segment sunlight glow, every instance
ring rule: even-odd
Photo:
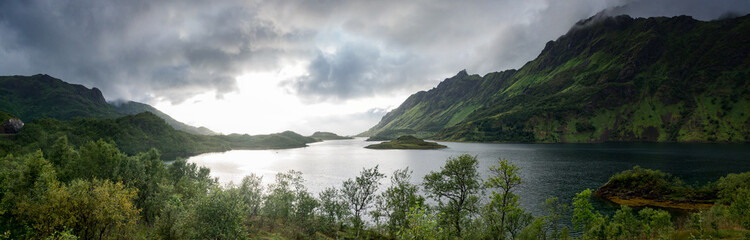
[[[375,97],[339,102],[328,102],[310,103],[290,92],[280,85],[282,81],[305,75],[305,63],[290,64],[278,71],[260,72],[250,72],[237,77],[238,91],[224,95],[223,98],[217,99],[214,92],[208,92],[193,97],[179,104],[173,105],[168,101],[164,100],[156,102],[155,107],[178,120],[194,126],[204,126],[214,131],[226,134],[233,133],[264,134],[273,133],[291,130],[304,135],[308,135],[316,131],[329,131],[344,135],[353,135],[364,131],[377,123],[385,112],[371,118],[364,118],[370,109],[388,109],[396,107],[404,99],[400,97],[396,98],[392,96],[382,97]]]

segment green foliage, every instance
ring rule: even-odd
[[[440,225],[439,220],[442,215],[437,216],[426,211],[423,207],[418,206],[411,208],[406,217],[407,225],[402,226],[398,233],[397,239],[410,240],[433,239],[449,239],[446,233]]]
[[[572,222],[575,230],[581,230],[585,231],[591,228],[595,221],[603,217],[599,213],[595,212],[593,206],[589,200],[592,194],[592,189],[586,189],[575,196],[573,200],[573,215]]]
[[[0,146],[23,147],[16,152],[22,153],[40,149],[50,149],[60,137],[65,137],[70,145],[80,146],[88,142],[102,140],[115,143],[124,154],[133,155],[156,148],[160,153],[162,158],[169,159],[209,152],[216,152],[234,149],[272,149],[305,147],[309,143],[316,142],[316,139],[305,137],[290,131],[266,135],[219,135],[213,136],[195,135],[173,129],[164,120],[149,112],[145,112],[135,115],[126,116],[114,119],[87,119],[75,118],[71,120],[63,121],[51,119],[41,119],[32,123],[26,124],[19,134],[12,138],[0,138]]]
[[[479,199],[478,194],[483,190],[480,177],[477,171],[478,164],[477,157],[466,154],[456,157],[450,157],[438,173],[433,171],[424,177],[424,188],[431,198],[439,203],[439,212],[445,216],[440,219],[442,224],[452,227],[452,233],[459,237],[462,237],[462,229],[478,210]]]
[[[721,178],[717,183],[718,194],[719,200],[722,203],[727,204],[731,202],[735,199],[735,196],[739,193],[741,189],[750,189],[750,171],[745,173],[739,173],[737,174],[733,173]]]
[[[547,215],[536,218],[521,231],[518,238],[521,239],[566,239],[570,238],[570,234],[567,227],[563,227],[561,222],[563,217],[568,211],[568,205],[561,203],[557,197],[552,197],[545,200],[544,206],[546,210]]]
[[[174,128],[174,129],[197,135],[216,135],[218,134],[207,128],[203,127],[194,127],[178,121],[168,115],[149,105],[137,102],[128,101],[126,102],[120,102],[110,103],[118,113],[126,115],[134,115],[145,112],[150,112],[159,117],[165,120],[167,124]]]
[[[8,76],[0,77],[0,109],[17,116],[25,122],[30,122],[44,118],[70,119],[76,117],[111,118],[121,116],[112,107],[107,104],[99,90],[95,88],[89,89],[81,85],[69,84],[47,75],[26,76]]]
[[[419,206],[423,206],[425,199],[418,194],[419,188],[415,185],[410,183],[412,171],[408,168],[400,170],[396,170],[391,177],[391,186],[386,189],[379,197],[384,201],[383,207],[375,210],[387,219],[386,226],[387,232],[392,236],[396,236],[398,231],[402,228],[409,228],[409,221],[407,220],[407,216],[411,210]]]
[[[72,181],[69,187],[70,194],[71,216],[75,216],[77,221],[71,225],[76,235],[86,239],[90,239],[96,236],[110,235],[122,238],[126,237],[132,234],[133,228],[136,224],[139,217],[139,211],[133,202],[135,199],[137,190],[126,188],[121,182],[113,183],[108,180],[102,181],[95,179],[91,181],[81,180],[76,180]]]
[[[0,123],[1,123],[7,120],[14,118],[16,118],[16,117],[12,115],[2,111],[0,111]]]
[[[743,227],[746,229],[750,229],[750,188],[742,188],[737,191],[733,198],[729,207],[729,210],[731,214],[731,217]]]
[[[35,75],[33,76],[12,76],[0,77],[0,109],[13,113],[26,122],[32,122],[44,118],[50,118],[62,120],[68,120],[74,118],[113,118],[125,115],[134,115],[145,112],[151,112],[163,119],[171,126],[178,130],[200,135],[216,135],[212,131],[203,127],[198,128],[187,125],[174,119],[149,105],[131,101],[108,104],[97,88],[89,89],[80,85],[66,83],[61,80],[45,75]],[[0,116],[0,122],[6,120],[4,112]]]
[[[681,186],[676,186],[672,184],[680,181],[680,180],[670,175],[657,170],[646,169],[636,165],[633,169],[623,171],[612,176],[607,184],[613,188],[618,189],[622,189],[634,192],[644,192],[644,195],[663,196],[671,194]]]
[[[428,206],[411,180],[410,169],[396,170],[391,177],[391,185],[378,195],[379,182],[384,176],[377,167],[362,170],[358,177],[343,182],[341,189],[328,188],[315,197],[305,189],[301,172],[278,173],[275,183],[262,187],[260,176],[250,175],[237,185],[219,186],[208,170],[180,159],[165,165],[156,149],[129,157],[120,152],[114,143],[103,141],[89,142],[76,149],[63,137],[56,139],[48,161],[41,150],[31,154],[0,156],[0,236],[5,239],[318,239],[568,239],[573,237],[560,221],[569,208],[554,197],[545,201],[546,215],[534,218],[520,207],[514,191],[521,183],[519,168],[505,160],[489,169],[492,174],[483,184],[493,189],[489,202],[481,206],[478,196],[484,187],[477,171],[477,157],[469,155],[449,158],[439,172],[432,172],[424,178],[424,189],[439,205]],[[590,200],[593,191],[587,189],[574,197],[572,223],[581,239],[682,239],[689,235],[695,238],[721,238],[740,239],[747,234],[750,198],[744,173],[727,175],[715,185],[724,191],[723,202],[706,211],[694,214],[686,228],[674,225],[669,212],[647,208],[636,210],[623,206],[614,215],[606,216],[596,212]],[[656,171],[635,168],[612,176],[613,181],[629,186],[661,183],[669,175]],[[376,206],[371,213],[377,225],[369,227],[361,215]],[[80,167],[98,168],[102,171],[89,171]],[[66,178],[58,177],[58,171],[66,174]]]
[[[485,187],[493,190],[489,197],[491,201],[485,206],[484,215],[487,222],[490,227],[490,236],[495,239],[516,238],[518,234],[523,228],[532,218],[530,214],[524,212],[519,206],[519,196],[513,192],[522,182],[519,176],[520,168],[514,165],[505,159],[498,159],[499,166],[492,166],[489,168],[491,175],[485,182]]]
[[[242,200],[237,189],[226,189],[214,188],[208,196],[200,197],[193,207],[193,211],[192,221],[190,227],[195,230],[195,239],[247,239],[246,229],[243,224],[247,207]]]
[[[626,199],[635,197],[652,200],[669,200],[685,202],[702,203],[710,203],[716,200],[716,196],[717,188],[713,185],[708,185],[701,188],[687,185],[680,179],[671,175],[657,170],[646,169],[636,166],[632,169],[623,171],[612,176],[606,184],[595,191],[598,196],[613,196]],[[732,180],[727,180],[726,186]]]
[[[438,144],[434,142],[427,142],[423,140],[410,135],[404,135],[406,136],[401,136],[394,140],[387,142],[383,142],[379,144],[375,144],[366,146],[365,148],[372,149],[439,149],[446,148],[446,146]]]
[[[351,214],[347,204],[344,200],[339,190],[332,187],[330,187],[319,193],[320,209],[319,207],[320,216],[323,222],[324,230],[331,231],[339,231],[341,228],[344,222]]]
[[[258,176],[254,174],[249,175],[244,177],[238,188],[239,193],[242,203],[246,205],[248,215],[245,217],[252,218],[258,216],[260,212],[262,206],[264,195],[263,195],[262,176]]]
[[[353,214],[352,223],[357,232],[355,236],[359,237],[360,231],[364,224],[362,219],[362,215],[373,201],[376,195],[375,195],[380,185],[379,180],[386,176],[378,171],[378,165],[373,168],[367,169],[363,169],[355,179],[349,179],[344,182],[341,190],[344,200]]]

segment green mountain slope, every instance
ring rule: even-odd
[[[305,147],[307,143],[317,142],[316,139],[302,136],[293,132],[287,132],[265,135],[221,135],[209,136],[192,134],[172,128],[162,119],[150,112],[146,112],[113,119],[76,118],[69,120],[42,119],[26,124],[17,135],[0,139],[0,154],[29,152],[37,149],[48,150],[59,137],[66,136],[72,145],[79,146],[88,141],[94,141],[101,139],[115,142],[122,152],[132,155],[155,148],[159,150],[165,159],[170,159],[209,152],[217,152],[235,149],[273,149]]]
[[[207,128],[203,127],[194,127],[178,121],[168,115],[149,105],[137,102],[129,101],[125,102],[109,102],[115,108],[117,112],[127,115],[132,115],[145,112],[150,112],[163,119],[171,126],[177,130],[179,130],[194,134],[205,135],[216,135],[217,133]]]
[[[89,89],[81,85],[67,83],[61,80],[47,75],[40,74],[32,76],[0,76],[0,110],[15,115],[26,123],[43,118],[52,118],[62,120],[68,120],[75,117],[88,118],[113,118],[136,114],[149,111],[166,120],[168,124],[176,129],[195,134],[208,135],[215,135],[216,133],[204,127],[198,128],[180,122],[147,104],[129,101],[124,103],[107,103],[100,90],[96,88]]]
[[[89,89],[81,85],[67,83],[47,75],[40,74],[32,76],[0,76],[0,110],[14,115],[26,122],[30,122],[42,118],[53,118],[66,120],[75,117],[112,118],[121,116],[116,110],[107,104],[100,90],[96,88]]]
[[[395,137],[401,132],[415,132],[417,136],[459,141],[584,142],[623,141],[653,141],[668,142],[716,141],[739,142],[750,141],[750,16],[707,22],[698,21],[688,17],[634,19],[627,16],[593,18],[579,22],[566,35],[548,43],[539,56],[519,69],[490,73],[484,76],[470,75],[463,71],[439,84],[436,88],[410,96],[403,104],[383,117],[380,123],[361,135],[368,136]]]

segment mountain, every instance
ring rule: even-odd
[[[110,106],[111,104],[119,114],[132,115],[145,112],[150,112],[163,119],[171,126],[177,130],[179,130],[194,134],[205,135],[217,135],[217,133],[207,128],[203,127],[194,127],[178,121],[168,115],[149,105],[137,102],[129,101],[125,102],[110,102]]]
[[[314,132],[310,137],[315,139],[324,140],[338,140],[349,139],[353,139],[352,137],[348,137],[340,136],[334,133],[328,132],[324,132],[316,131],[318,132]]]
[[[183,131],[176,130],[167,124],[165,120],[150,112],[145,112],[134,115],[129,115],[118,118],[99,119],[93,118],[76,118],[69,120],[60,120],[48,118],[42,119],[26,124],[16,136],[0,138],[0,154],[32,152],[39,149],[47,152],[58,138],[65,136],[73,146],[79,146],[88,141],[95,141],[101,139],[114,142],[122,152],[132,155],[155,148],[160,151],[165,159],[171,159],[209,152],[218,152],[236,149],[274,149],[303,147],[318,140],[287,131],[280,133],[265,135],[218,135],[212,136],[191,134]]]
[[[453,77],[446,79],[433,89],[413,94],[397,108],[385,115],[379,123],[359,136],[393,138],[405,132],[411,132],[420,137],[457,141],[503,142],[588,142],[631,141],[686,142],[750,142],[750,15],[742,17],[705,22],[684,16],[669,18],[593,17],[579,22],[566,34],[554,41],[549,41],[538,57],[516,70],[489,73],[483,76],[469,75],[463,70]]]
[[[26,122],[30,122],[42,118],[53,118],[65,120],[75,117],[108,118],[112,118],[122,116],[106,102],[100,90],[96,88],[89,89],[81,85],[67,83],[47,75],[40,74],[32,76],[0,76],[0,110],[14,115]]]
[[[30,122],[43,118],[52,118],[62,120],[68,120],[75,117],[88,118],[115,118],[149,111],[166,120],[168,124],[176,129],[195,134],[208,135],[215,135],[216,133],[204,127],[198,128],[180,122],[147,104],[129,101],[124,103],[115,102],[109,105],[98,88],[89,89],[84,86],[68,83],[48,75],[39,74],[31,76],[0,76],[0,110],[14,115],[26,122]]]

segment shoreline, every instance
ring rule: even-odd
[[[627,199],[621,198],[614,196],[603,196],[600,194],[595,194],[596,196],[619,205],[623,205],[631,207],[654,207],[670,209],[686,211],[695,212],[702,210],[707,210],[711,208],[715,203],[705,203],[683,202],[664,200],[659,200],[647,199],[639,197],[635,197]]]

